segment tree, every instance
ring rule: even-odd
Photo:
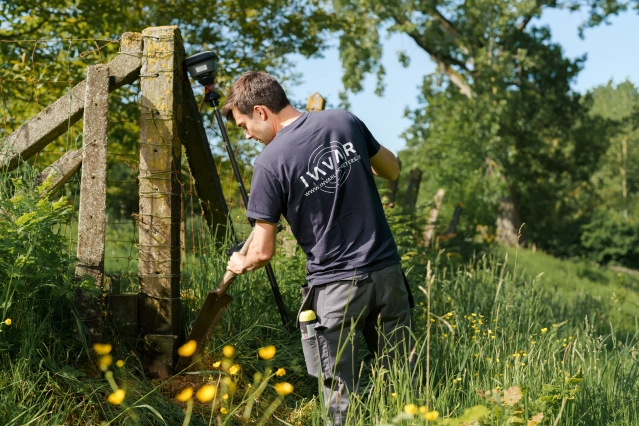
[[[3,19],[0,28],[0,54],[3,59],[0,70],[0,139],[66,92],[70,86],[83,79],[87,66],[108,61],[117,53],[119,36],[128,31],[141,31],[146,27],[162,25],[177,25],[181,30],[188,54],[213,49],[220,57],[218,83],[224,93],[234,79],[246,70],[266,70],[278,76],[285,84],[296,79],[289,57],[292,52],[308,56],[319,55],[324,45],[324,36],[332,27],[333,15],[314,7],[312,0],[221,0],[212,2],[180,0],[122,2],[114,0],[53,0],[49,1],[23,0],[16,2],[0,2],[0,15]],[[133,85],[121,88],[110,100],[110,113],[114,123],[110,127],[109,150],[135,157],[138,137],[138,89]],[[46,150],[62,152],[81,145],[82,122]],[[118,204],[135,205],[134,192],[127,187],[109,185],[110,205]],[[110,157],[109,171],[118,180],[131,180],[131,169],[118,158]],[[38,157],[39,164],[46,165],[57,159],[60,155],[50,154]],[[232,136],[240,136],[231,129]]]
[[[572,92],[570,85],[582,66],[584,57],[573,61],[563,57],[561,47],[551,42],[549,29],[531,26],[532,19],[541,15],[543,8],[586,8],[590,17],[583,27],[594,25],[629,7],[627,3],[595,0],[585,2],[528,0],[495,2],[483,0],[468,2],[391,0],[380,2],[370,0],[338,1],[334,9],[343,17],[340,53],[345,71],[343,79],[347,91],[358,92],[365,73],[375,73],[382,79],[380,32],[405,33],[438,64],[438,74],[424,78],[421,101],[425,107],[408,113],[415,123],[406,133],[413,161],[421,162],[436,187],[448,184],[459,188],[466,204],[475,205],[475,209],[464,209],[479,221],[485,221],[491,210],[499,204],[501,213],[502,239],[512,244],[522,221],[526,222],[527,236],[534,241],[546,241],[551,248],[569,236],[565,231],[570,222],[579,219],[570,200],[570,192],[579,190],[606,148],[600,137],[605,130],[603,121],[587,114],[590,100]],[[400,60],[407,64],[409,58],[400,51]],[[433,191],[433,186],[424,185],[425,191]]]

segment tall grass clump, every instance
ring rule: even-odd
[[[599,334],[587,316],[578,326],[571,326],[571,313],[583,312],[569,300],[558,300],[541,285],[542,275],[530,281],[508,269],[504,260],[486,256],[455,268],[439,260],[423,277],[412,276],[417,304],[414,310],[417,366],[411,371],[401,359],[387,370],[362,356],[360,393],[352,396],[347,425],[389,424],[496,425],[524,424],[529,425],[639,425],[639,344],[639,326],[633,334],[618,335],[612,323],[607,334]],[[320,425],[324,413],[321,406],[316,406],[307,423]]]

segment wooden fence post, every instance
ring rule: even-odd
[[[144,49],[141,73],[140,149],[139,190],[140,197],[139,212],[139,278],[140,286],[139,303],[140,329],[144,336],[144,355],[145,367],[150,376],[163,378],[172,375],[180,331],[179,322],[180,294],[180,219],[181,201],[180,170],[181,148],[178,130],[182,116],[182,91],[185,75],[182,65],[184,57],[183,44],[179,29],[173,26],[147,28],[143,31]]]
[[[105,65],[97,65],[88,68],[84,104],[84,125],[82,158],[83,168],[80,187],[80,202],[78,218],[78,232],[76,277],[81,280],[84,275],[90,275],[95,279],[97,287],[102,289],[104,282],[104,265],[106,218],[106,188],[109,75],[109,68]],[[79,312],[94,339],[99,339],[102,320],[102,305],[100,300],[89,296],[80,289],[76,294],[76,303]]]

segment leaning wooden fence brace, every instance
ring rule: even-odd
[[[43,170],[38,176],[38,184],[42,184],[47,179],[51,176],[50,186],[39,195],[43,196],[46,194],[53,194],[59,190],[80,168],[82,162],[83,150],[70,150],[55,162]]]
[[[69,127],[83,116],[86,85],[86,81],[82,81],[72,88],[68,94],[61,97],[57,101],[43,109],[40,113],[10,134],[5,140],[0,148],[0,170],[13,170],[19,164],[20,159],[25,160],[31,157],[67,131]],[[110,81],[109,92],[113,91],[126,84],[130,84],[138,78],[141,65],[142,45],[142,39],[140,33],[125,33],[122,37],[119,54],[108,64]]]

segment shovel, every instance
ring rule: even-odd
[[[227,271],[224,275],[217,289],[209,292],[186,340],[187,342],[193,340],[197,343],[195,352],[190,356],[180,356],[175,370],[179,372],[185,369],[200,358],[209,339],[210,334],[214,326],[218,324],[230,303],[234,298],[230,295],[226,294],[226,292],[236,276],[233,272]],[[254,230],[246,240],[239,253],[245,256],[254,236]]]

